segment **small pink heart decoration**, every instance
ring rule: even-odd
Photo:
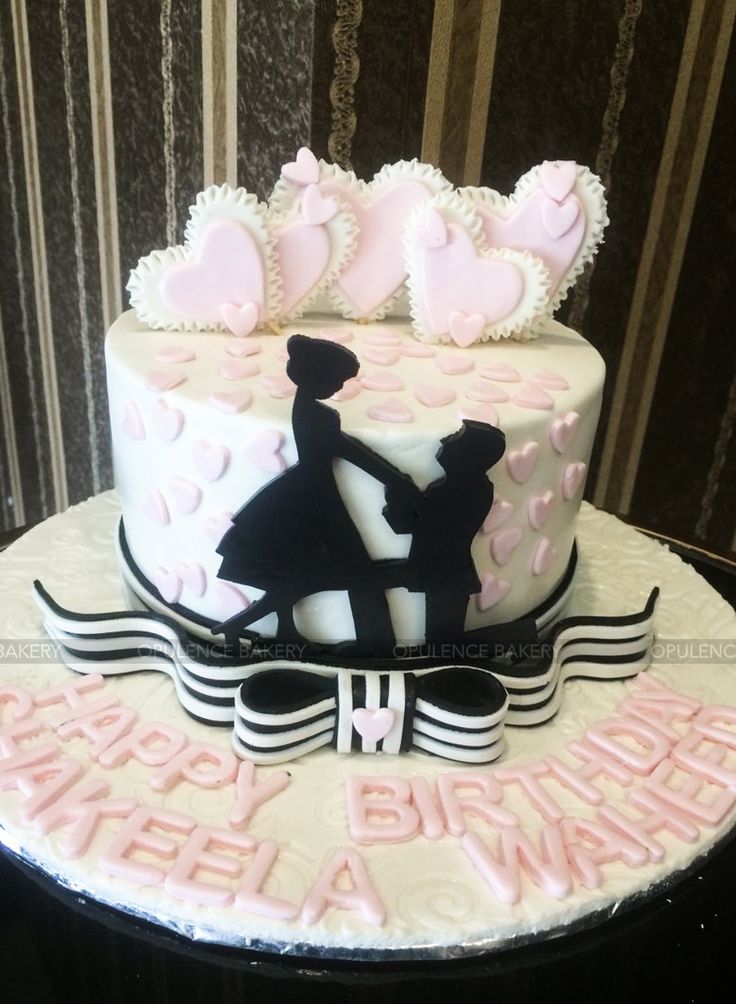
[[[567,380],[562,376],[554,371],[545,368],[537,371],[530,376],[530,382],[541,388],[548,390],[568,390],[570,385]]]
[[[577,164],[573,161],[561,161],[544,161],[540,168],[540,181],[546,193],[557,202],[562,202],[569,194],[575,185],[577,174]]]
[[[206,590],[206,574],[203,567],[197,563],[185,563],[181,562],[176,565],[176,573],[181,579],[183,584],[194,596],[199,597],[203,596]]]
[[[297,185],[303,186],[318,183],[320,170],[318,161],[310,149],[302,146],[297,152],[295,161],[284,164],[281,169],[281,174],[288,180]]]
[[[485,403],[478,406],[464,406],[458,413],[458,417],[462,420],[466,419],[485,423],[497,427],[499,426],[499,417],[497,412],[493,405],[489,403]]]
[[[426,213],[425,220],[419,235],[421,241],[426,247],[433,248],[439,248],[444,246],[447,242],[448,236],[447,227],[441,214],[435,208],[429,208]]]
[[[178,438],[182,430],[184,422],[184,415],[180,410],[170,407],[164,400],[160,399],[153,404],[151,415],[154,428],[159,438],[165,442],[171,442]]]
[[[186,479],[178,477],[170,478],[169,484],[169,488],[174,499],[174,503],[178,512],[185,515],[194,512],[198,507],[202,497],[202,493],[199,487],[192,482]]]
[[[481,379],[477,381],[467,390],[465,395],[468,399],[488,403],[504,403],[509,400],[509,396],[507,392],[486,380]]]
[[[161,370],[151,369],[145,375],[145,383],[148,390],[159,393],[168,390],[172,389],[184,382],[185,376],[180,371],[174,370]]]
[[[523,389],[511,398],[512,403],[520,407],[531,410],[552,410],[554,406],[554,400],[545,390],[530,383],[528,383]]]
[[[449,314],[448,323],[450,336],[457,346],[464,348],[469,346],[479,339],[485,325],[485,316],[479,313],[467,314],[461,311],[453,311]]]
[[[222,617],[226,619],[236,615],[251,605],[249,599],[236,588],[228,583],[219,581],[213,586],[218,609]]]
[[[170,523],[170,517],[168,508],[164,498],[159,489],[153,488],[149,493],[145,501],[143,508],[146,515],[154,522],[160,525],[166,525]]]
[[[574,411],[570,411],[565,416],[553,420],[550,426],[550,442],[557,453],[561,454],[565,452],[571,443],[576,433],[580,423],[580,414]]]
[[[574,462],[569,464],[564,471],[561,488],[564,500],[570,500],[575,497],[585,477],[587,466],[584,462]]]
[[[272,398],[279,399],[287,399],[293,397],[296,392],[296,386],[285,373],[284,375],[272,375],[262,377],[260,382]]]
[[[498,531],[492,536],[490,546],[491,554],[494,560],[498,565],[503,566],[507,564],[510,560],[514,551],[521,541],[523,534],[522,528],[514,527],[509,527]]]
[[[209,517],[203,521],[203,526],[204,530],[208,537],[218,544],[227,531],[231,528],[233,513],[229,512],[223,512],[217,515]]]
[[[350,400],[357,396],[362,391],[363,386],[360,380],[356,378],[351,378],[345,382],[341,388],[333,395],[331,399],[338,402],[342,402]]]
[[[480,375],[486,379],[501,382],[521,382],[521,375],[513,366],[503,363],[496,363],[489,366],[482,367],[479,371]]]
[[[514,506],[507,501],[501,498],[495,498],[488,515],[485,520],[482,527],[482,532],[487,534],[499,528],[505,524],[511,516],[514,510]]]
[[[523,448],[509,451],[506,456],[506,462],[508,470],[511,476],[517,483],[522,484],[526,483],[535,467],[539,456],[540,448],[538,443],[530,440]]]
[[[458,355],[443,355],[435,360],[435,365],[446,375],[461,375],[472,371],[475,365],[474,361],[466,356]]]
[[[358,708],[353,711],[352,720],[354,728],[361,737],[368,742],[378,742],[387,736],[390,731],[395,719],[395,712],[389,708],[382,708],[375,710],[371,710],[364,708]]]
[[[257,363],[233,358],[222,360],[218,366],[218,375],[223,379],[230,381],[235,381],[251,377],[257,375],[260,371],[260,367]]]
[[[308,184],[303,194],[301,205],[302,218],[308,225],[322,225],[334,217],[338,210],[338,204],[336,199],[322,196],[317,184]]]
[[[384,401],[376,404],[368,408],[366,412],[368,417],[377,421],[389,423],[408,423],[413,421],[414,417],[413,413],[407,404],[398,399],[387,399]]]
[[[413,389],[414,395],[419,402],[427,407],[432,408],[440,407],[448,405],[454,402],[457,396],[454,390],[447,388],[439,387],[428,384],[416,384]]]
[[[400,353],[393,348],[369,346],[363,349],[363,355],[366,360],[376,365],[389,366],[393,365],[399,361],[400,357]]]
[[[221,304],[219,309],[222,320],[228,329],[237,337],[246,337],[257,327],[259,312],[258,305],[251,300],[241,304],[233,302],[225,302]]]
[[[430,345],[425,345],[419,342],[403,343],[400,349],[401,355],[410,358],[433,358],[437,353],[437,349]]]
[[[401,345],[401,339],[396,333],[383,329],[377,329],[368,334],[364,339],[364,343],[368,345],[397,347]]]
[[[231,338],[226,340],[225,345],[225,350],[228,355],[237,358],[242,358],[260,353],[262,349],[259,339],[251,338],[245,340],[238,338]]]
[[[534,552],[532,563],[532,574],[539,575],[543,574],[549,570],[557,556],[557,550],[547,536],[541,538]]]
[[[174,344],[165,347],[158,351],[154,358],[156,362],[167,363],[184,363],[196,360],[196,353],[189,349],[179,345]]]
[[[542,206],[542,211],[541,215],[544,228],[553,240],[559,240],[572,229],[580,213],[580,205],[574,198],[564,203],[560,204],[551,199],[546,200]]]
[[[126,435],[133,439],[138,440],[145,439],[145,429],[140,411],[136,404],[132,401],[127,404],[123,420],[121,426]]]
[[[501,601],[509,592],[511,588],[511,583],[507,580],[497,577],[492,573],[488,572],[481,575],[481,592],[475,595],[476,605],[479,612],[484,612],[491,608]]]
[[[197,440],[192,444],[191,451],[195,464],[202,475],[209,481],[216,481],[222,476],[228,466],[230,455],[229,451],[225,446],[213,445],[204,440]]]
[[[360,380],[364,388],[375,391],[393,392],[403,390],[405,385],[401,378],[390,372],[378,372],[361,377]]]
[[[236,414],[245,410],[249,407],[252,401],[252,394],[247,390],[232,392],[220,392],[211,394],[208,400],[212,407],[222,412],[229,414]]]
[[[163,599],[168,603],[175,603],[179,600],[182,589],[182,581],[176,573],[167,569],[162,566],[158,566],[154,571],[152,577],[155,585]]]
[[[316,333],[316,337],[329,341],[335,342],[339,344],[345,344],[354,340],[354,335],[351,329],[321,329]]]
[[[534,496],[528,500],[528,516],[530,525],[535,529],[540,529],[547,521],[551,513],[554,500],[554,495],[552,491],[548,490],[541,496]]]
[[[268,430],[251,439],[245,447],[245,454],[250,460],[263,470],[272,473],[280,473],[287,467],[286,462],[280,451],[284,443],[284,436],[281,432],[274,430]]]

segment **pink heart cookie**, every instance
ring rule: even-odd
[[[219,392],[210,395],[208,400],[212,407],[222,412],[229,414],[236,414],[241,412],[247,410],[252,402],[252,394],[247,390],[242,390],[233,392]]]
[[[204,520],[203,525],[204,531],[211,540],[218,544],[227,531],[232,527],[233,512],[223,512],[217,515],[209,517]]]
[[[152,577],[154,583],[158,591],[165,602],[174,604],[179,600],[182,590],[182,581],[176,573],[167,569],[162,566],[158,566],[154,571]]]
[[[426,211],[424,222],[419,233],[419,239],[426,247],[433,248],[438,248],[446,245],[448,238],[448,231],[444,220],[440,212],[434,208],[430,208]]]
[[[251,300],[243,303],[225,302],[220,305],[220,313],[222,320],[228,329],[237,337],[247,337],[257,326],[259,314],[258,305]]]
[[[133,439],[140,440],[145,439],[145,429],[140,411],[137,405],[132,401],[127,404],[121,427],[127,436]]]
[[[185,515],[194,512],[199,506],[202,496],[201,489],[194,483],[186,479],[178,477],[170,478],[169,484],[169,488],[174,499],[174,503],[178,512]]]
[[[256,363],[234,358],[222,360],[218,366],[218,375],[223,379],[230,381],[235,381],[248,378],[257,375],[260,371],[260,366]]]
[[[151,415],[154,428],[159,438],[166,442],[171,442],[178,438],[182,430],[184,422],[184,415],[180,410],[170,407],[163,399],[159,399],[153,404]]]
[[[175,569],[183,584],[194,596],[199,597],[203,596],[206,590],[206,574],[204,569],[199,563],[187,563],[181,562],[177,564]]]
[[[413,389],[414,395],[419,402],[427,407],[432,408],[445,406],[454,402],[457,396],[454,390],[447,388],[439,387],[428,384],[416,384]]]
[[[338,204],[336,199],[323,196],[317,184],[308,184],[303,194],[301,205],[302,218],[308,224],[312,226],[325,224],[334,217],[338,210]]]
[[[500,530],[493,534],[491,538],[490,548],[493,559],[499,566],[505,566],[510,560],[514,551],[521,541],[523,534],[522,528],[514,527],[509,527]]]
[[[542,205],[542,224],[551,238],[556,241],[560,239],[572,229],[581,212],[580,205],[574,197],[561,205],[550,198]]]
[[[284,164],[281,169],[281,175],[296,185],[303,186],[318,183],[320,170],[318,161],[310,149],[302,146],[297,152],[295,161]]]
[[[149,391],[158,393],[172,389],[184,382],[185,378],[184,374],[176,370],[159,370],[151,369],[145,375],[145,384]]]
[[[485,520],[482,527],[482,532],[487,534],[499,528],[505,524],[511,516],[514,510],[514,506],[507,501],[501,498],[495,498],[488,515]]]
[[[467,347],[479,340],[485,325],[485,318],[483,314],[468,314],[457,310],[451,312],[448,319],[449,331],[452,340],[460,347]]]
[[[541,575],[548,571],[556,559],[558,552],[548,537],[544,536],[540,540],[535,549],[532,561],[532,573],[535,575]]]
[[[541,184],[547,194],[557,202],[563,202],[575,186],[577,174],[577,164],[573,161],[561,161],[544,161],[540,167],[539,175]]]
[[[475,595],[476,605],[479,612],[487,611],[500,602],[509,592],[511,588],[511,583],[507,580],[495,576],[493,573],[488,572],[481,575],[481,592]]]
[[[547,521],[551,513],[554,501],[554,495],[552,491],[548,490],[541,496],[534,496],[528,500],[528,516],[530,525],[535,529],[540,529]]]
[[[366,708],[357,708],[353,711],[352,720],[354,728],[363,739],[369,742],[377,742],[386,737],[390,731],[395,719],[395,712],[389,708],[382,708],[375,710],[370,710]]]
[[[219,445],[214,445],[204,440],[197,440],[192,444],[191,451],[195,464],[202,475],[209,481],[216,481],[223,475],[229,463],[230,453],[226,447]]]
[[[364,388],[374,391],[394,392],[403,390],[405,385],[403,381],[395,374],[388,372],[378,372],[359,377]]]
[[[519,407],[531,410],[552,410],[554,406],[554,400],[545,390],[530,383],[527,383],[524,388],[511,398],[511,402]]]
[[[196,360],[196,353],[190,349],[179,345],[173,344],[160,349],[156,354],[154,358],[156,362],[167,363],[184,363]]]
[[[153,488],[149,493],[144,503],[143,510],[150,520],[162,526],[170,523],[170,516],[168,507],[162,494],[159,489]]]
[[[585,477],[587,466],[584,462],[574,462],[567,465],[563,475],[561,487],[562,495],[565,500],[570,500],[575,497]]]
[[[277,232],[276,241],[282,295],[279,316],[287,317],[306,301],[310,300],[324,277],[330,263],[331,253],[330,237],[326,229],[298,219],[286,225]],[[307,192],[313,191],[321,198],[319,191],[315,185],[309,185]]]
[[[580,414],[574,411],[570,411],[565,416],[553,420],[550,426],[550,442],[557,453],[561,454],[565,452],[571,443],[576,433],[580,423]]]
[[[250,440],[245,447],[245,455],[254,463],[264,471],[280,474],[286,467],[286,462],[280,451],[284,443],[284,435],[276,430],[266,430]]]
[[[413,413],[407,404],[397,399],[387,399],[384,401],[376,404],[368,408],[366,412],[367,416],[374,420],[389,423],[408,423],[413,421],[414,417]]]
[[[509,451],[506,456],[506,462],[509,473],[514,480],[520,484],[526,483],[531,475],[537,463],[540,450],[539,443],[530,440],[523,448]]]

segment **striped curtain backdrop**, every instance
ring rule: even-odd
[[[731,330],[736,206],[733,182],[736,52],[731,44],[736,0],[215,0],[2,0],[0,10],[0,529],[33,522],[112,485],[103,358],[104,330],[125,305],[127,272],[143,252],[179,240],[190,201],[205,184],[227,181],[266,195],[281,163],[302,145],[368,177],[386,161],[420,156],[439,165],[453,182],[510,190],[519,175],[543,158],[570,158],[594,167],[609,190],[611,225],[600,255],[565,303],[560,318],[582,331],[606,358],[609,376],[588,497],[598,505],[675,536],[699,540],[719,552],[736,549],[736,341]]]

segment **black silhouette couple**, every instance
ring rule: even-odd
[[[338,412],[322,403],[358,373],[359,363],[352,351],[330,341],[295,335],[289,339],[287,373],[297,387],[291,419],[299,461],[267,485],[238,512],[217,549],[222,558],[219,578],[265,590],[264,595],[242,612],[212,629],[230,642],[236,642],[245,627],[276,611],[279,641],[304,641],[294,622],[294,605],[306,596],[325,591],[347,591],[360,652],[389,655],[394,637],[385,590],[400,586],[426,594],[426,642],[457,642],[463,635],[469,597],[481,589],[471,552],[472,541],[492,505],[493,489],[486,472],[502,457],[506,442],[502,432],[482,422],[464,421],[460,430],[442,440],[437,459],[447,474],[421,492],[409,477],[341,429]],[[413,535],[407,559],[372,560],[340,494],[332,467],[336,458],[343,458],[379,480],[386,487],[385,519],[395,533]]]

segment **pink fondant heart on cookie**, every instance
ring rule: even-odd
[[[277,399],[287,399],[293,397],[296,392],[296,385],[285,375],[271,375],[263,376],[260,381],[263,386],[271,397]]]
[[[240,359],[231,358],[222,360],[218,366],[218,375],[223,379],[230,381],[235,381],[248,378],[257,375],[260,371],[260,367],[257,363]]]
[[[247,334],[254,328],[265,299],[265,277],[262,251],[253,235],[245,225],[232,219],[219,219],[207,224],[189,261],[177,262],[166,269],[159,283],[159,292],[164,303],[170,310],[184,318],[202,323],[217,324],[223,322],[237,335]],[[254,305],[240,314],[241,307]],[[223,307],[229,308],[223,314]]]
[[[176,573],[181,579],[183,584],[194,596],[199,597],[203,596],[206,590],[206,574],[204,569],[199,563],[187,563],[181,562],[176,565]]]
[[[509,396],[507,392],[501,388],[486,380],[481,379],[477,381],[467,390],[465,395],[468,399],[488,403],[504,403],[509,400]]]
[[[560,204],[549,198],[542,206],[542,223],[544,228],[553,240],[557,241],[571,230],[581,212],[580,205],[574,197],[564,203]]]
[[[160,399],[153,404],[151,415],[154,428],[159,438],[166,442],[171,442],[178,438],[182,430],[184,422],[184,415],[180,410],[170,407],[164,400]]]
[[[554,495],[552,491],[548,490],[541,496],[534,496],[528,500],[528,516],[530,525],[535,529],[540,529],[547,521],[551,513],[554,501]]]
[[[228,355],[237,358],[242,358],[260,353],[262,350],[261,342],[255,338],[249,338],[246,340],[238,338],[230,338],[225,343],[225,350]]]
[[[466,355],[442,355],[435,360],[435,365],[446,375],[461,375],[472,371],[475,364],[473,360]]]
[[[159,566],[154,570],[152,578],[156,587],[164,601],[168,603],[175,603],[179,600],[182,589],[182,581],[176,573],[167,569],[163,566]]]
[[[563,417],[554,419],[550,426],[550,442],[557,453],[562,454],[567,450],[575,435],[580,423],[580,414],[574,411],[570,411]]]
[[[167,363],[184,363],[196,360],[196,353],[190,349],[183,346],[174,344],[164,347],[157,352],[154,358],[156,362]]]
[[[541,184],[547,194],[557,202],[563,202],[570,193],[575,185],[577,174],[577,164],[573,161],[561,161],[544,161],[540,167],[539,172]]]
[[[224,582],[218,581],[213,588],[218,610],[221,616],[225,619],[235,616],[250,606],[250,600],[234,586]]]
[[[375,391],[392,392],[404,390],[404,382],[396,375],[390,372],[377,372],[360,377],[361,384],[367,389]]]
[[[276,430],[266,430],[250,440],[245,447],[245,453],[252,462],[265,471],[273,473],[280,473],[287,467],[286,462],[280,451],[284,443],[284,435]]]
[[[563,475],[561,487],[562,495],[565,500],[570,500],[575,497],[585,477],[587,466],[584,462],[574,462],[567,465]]]
[[[532,573],[535,575],[541,575],[548,571],[554,562],[557,556],[557,550],[551,542],[548,537],[544,536],[540,540],[535,549],[532,561]]]
[[[389,423],[408,423],[413,421],[414,416],[409,406],[400,400],[396,399],[387,399],[368,408],[366,412],[369,418],[378,421]]]
[[[235,414],[247,410],[252,401],[252,395],[250,391],[244,389],[239,391],[229,392],[219,392],[210,395],[208,400],[212,407],[222,412],[229,414]]]
[[[387,366],[391,366],[397,363],[400,358],[400,353],[394,348],[384,347],[368,346],[363,349],[363,355],[366,360],[377,365]]]
[[[499,422],[499,416],[494,406],[490,402],[476,406],[465,406],[459,410],[458,417],[462,420],[466,419],[485,423],[498,428]]]
[[[180,371],[171,369],[169,370],[161,370],[151,369],[145,375],[145,383],[148,390],[158,393],[172,389],[184,382],[185,378],[184,374]]]
[[[302,146],[297,152],[295,161],[284,164],[281,169],[281,175],[296,185],[304,186],[318,183],[320,170],[318,161],[310,149]]]
[[[149,492],[143,507],[145,513],[151,521],[160,525],[166,525],[170,523],[170,516],[168,507],[162,494],[159,489],[155,488]]]
[[[530,383],[547,390],[568,390],[570,385],[567,380],[560,374],[550,369],[545,368],[535,371],[530,378]]]
[[[192,445],[191,450],[194,461],[201,474],[209,481],[216,481],[223,475],[228,466],[230,455],[229,451],[225,446],[211,444],[204,440],[197,440]]]
[[[288,224],[278,231],[276,241],[282,295],[279,316],[286,317],[298,308],[314,291],[323,279],[330,262],[331,252],[330,236],[324,227],[311,225],[311,222],[297,221]],[[321,198],[319,191],[315,185],[309,185],[307,192],[313,191]],[[338,210],[336,204],[332,215]],[[326,203],[335,200],[322,200]]]
[[[445,406],[454,402],[457,396],[455,391],[450,388],[440,387],[422,383],[414,385],[413,391],[416,398],[419,402],[429,408],[433,408]]]
[[[243,303],[229,302],[223,302],[220,306],[219,312],[222,320],[228,329],[237,337],[247,337],[257,327],[259,312],[259,306],[251,300]]]
[[[323,196],[317,184],[309,184],[303,193],[301,205],[302,217],[306,223],[312,226],[324,224],[334,217],[338,210],[338,204],[336,199]]]
[[[506,454],[506,462],[508,470],[511,476],[517,483],[522,484],[526,483],[535,467],[539,456],[539,443],[530,440],[523,448],[512,450]]]
[[[186,479],[178,477],[170,478],[169,487],[175,506],[178,512],[185,515],[194,512],[199,506],[202,496],[201,489],[194,483]]]
[[[493,534],[491,541],[490,548],[493,559],[497,564],[503,566],[507,564],[510,560],[514,551],[519,544],[523,535],[523,531],[517,527],[510,527],[500,530]]]
[[[459,347],[467,347],[480,339],[485,323],[485,318],[483,314],[467,314],[458,310],[450,312],[448,320],[449,332],[452,339]]]
[[[352,399],[362,392],[363,386],[360,380],[356,378],[350,378],[343,385],[336,393],[332,395],[331,399],[340,402],[347,401]]]
[[[372,710],[365,708],[356,708],[353,712],[352,719],[353,725],[358,734],[365,740],[369,742],[378,742],[387,736],[394,722],[395,714],[391,708],[383,708]]]
[[[479,371],[480,375],[489,380],[500,382],[521,382],[521,376],[517,369],[508,364],[502,363],[494,363],[494,364],[482,367]]]
[[[140,440],[145,439],[145,429],[140,411],[137,405],[133,402],[129,402],[126,407],[125,413],[121,425],[123,431],[129,437],[133,439]]]
[[[514,510],[514,506],[507,501],[501,498],[495,498],[488,515],[485,520],[482,527],[482,532],[487,534],[499,528],[505,524],[511,516]]]
[[[483,612],[490,609],[502,600],[509,592],[511,588],[511,583],[507,580],[495,576],[493,573],[488,572],[481,575],[481,592],[477,594],[475,598],[478,611]]]
[[[232,520],[233,512],[223,512],[222,513],[206,518],[203,523],[203,529],[209,538],[218,544],[224,535],[233,525]]]
[[[554,400],[545,390],[530,383],[527,383],[524,388],[511,398],[511,402],[519,407],[531,410],[552,410],[554,406]]]

